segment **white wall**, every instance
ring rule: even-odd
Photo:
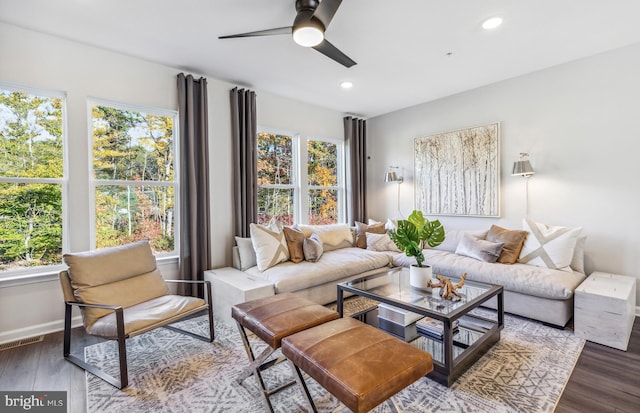
[[[87,152],[89,143],[86,100],[91,97],[138,105],[177,110],[177,75],[181,70],[0,23],[0,80],[30,86],[67,92],[68,138],[69,156],[84,161],[71,163],[69,184],[78,196],[69,201],[70,215],[75,223],[69,237],[72,252],[89,249],[89,209]],[[208,81],[212,238],[212,257],[214,268],[231,264],[231,247],[234,243],[233,234],[233,204],[231,174],[232,143],[230,133],[229,91],[234,85],[206,76]],[[58,281],[46,282],[0,288],[0,343],[18,338],[61,329],[64,307]],[[342,113],[283,98],[257,90],[258,124],[284,129],[303,134],[341,139],[343,135]],[[170,276],[176,273],[176,264],[160,266],[164,276]]]
[[[368,205],[370,217],[378,219],[396,216],[396,184],[384,184],[383,175],[388,165],[400,165],[406,181],[401,186],[401,210],[404,217],[414,208],[413,173],[413,138],[497,121],[501,122],[501,169],[502,215],[500,219],[460,217],[439,217],[447,229],[487,228],[494,223],[510,228],[520,228],[525,212],[525,178],[510,176],[511,168],[521,152],[528,152],[536,174],[530,178],[530,219],[552,225],[582,226],[587,237],[587,271],[597,270],[640,277],[640,183],[640,55],[640,43],[632,46],[577,61],[373,118],[368,121],[368,151],[371,158],[368,171]]]

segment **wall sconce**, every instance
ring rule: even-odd
[[[399,167],[397,166],[389,166],[389,168],[384,177],[384,182],[398,182],[400,185],[403,181],[403,177],[398,175],[394,170],[395,169],[399,169]]]
[[[528,153],[520,153],[519,161],[514,162],[513,168],[512,175],[517,176],[522,176],[526,178],[530,177],[531,175],[535,174],[535,173],[529,160],[527,159],[529,155]]]
[[[398,175],[395,170],[399,170],[399,166],[389,166],[388,170],[384,176],[384,183],[393,182],[398,182],[397,191],[397,210],[400,214],[400,186],[403,182],[403,177]]]
[[[513,176],[521,176],[528,179],[525,180],[526,194],[526,218],[529,219],[529,178],[535,173],[529,160],[528,159],[529,154],[520,152],[519,156],[519,160],[514,163],[512,173]]]

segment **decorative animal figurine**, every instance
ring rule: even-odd
[[[451,300],[454,296],[461,299],[461,295],[455,291],[463,286],[467,275],[465,272],[460,278],[460,282],[454,285],[450,279],[446,278],[441,275],[436,275],[436,278],[441,282],[437,283],[433,283],[430,279],[428,283],[429,287],[436,288],[441,288],[439,293],[442,298],[446,300]]]

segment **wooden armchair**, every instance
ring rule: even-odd
[[[64,358],[120,389],[128,386],[126,347],[125,340],[159,327],[165,327],[211,343],[214,339],[214,331],[210,281],[200,281],[164,280],[156,266],[156,262],[148,241],[144,240],[121,246],[64,255],[64,261],[69,268],[59,274],[65,302]],[[116,379],[98,368],[71,354],[71,317],[73,305],[80,308],[86,333],[108,339],[117,340],[119,353],[120,378]],[[209,322],[209,337],[203,336],[167,325],[174,322],[207,310]],[[198,283],[205,284],[206,301],[199,298],[170,294],[167,282]]]

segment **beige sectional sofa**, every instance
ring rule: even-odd
[[[563,271],[524,264],[506,264],[485,262],[455,253],[456,244],[466,231],[448,231],[446,243],[424,251],[426,263],[432,266],[434,274],[441,274],[448,277],[457,277],[466,272],[468,280],[501,285],[505,288],[504,301],[505,311],[558,326],[565,326],[573,314],[573,295],[575,290],[586,277],[581,271]],[[317,262],[304,261],[297,263],[289,261],[280,263],[263,271],[252,265],[251,248],[247,248],[248,239],[238,240],[240,247],[234,247],[234,266],[253,276],[268,280],[274,284],[275,293],[292,292],[325,305],[336,300],[336,287],[337,283],[378,272],[385,268],[410,266],[416,260],[396,251],[375,251],[354,247],[341,248],[325,252]],[[582,269],[583,248],[575,248],[573,268]],[[486,305],[495,308],[495,300]]]

